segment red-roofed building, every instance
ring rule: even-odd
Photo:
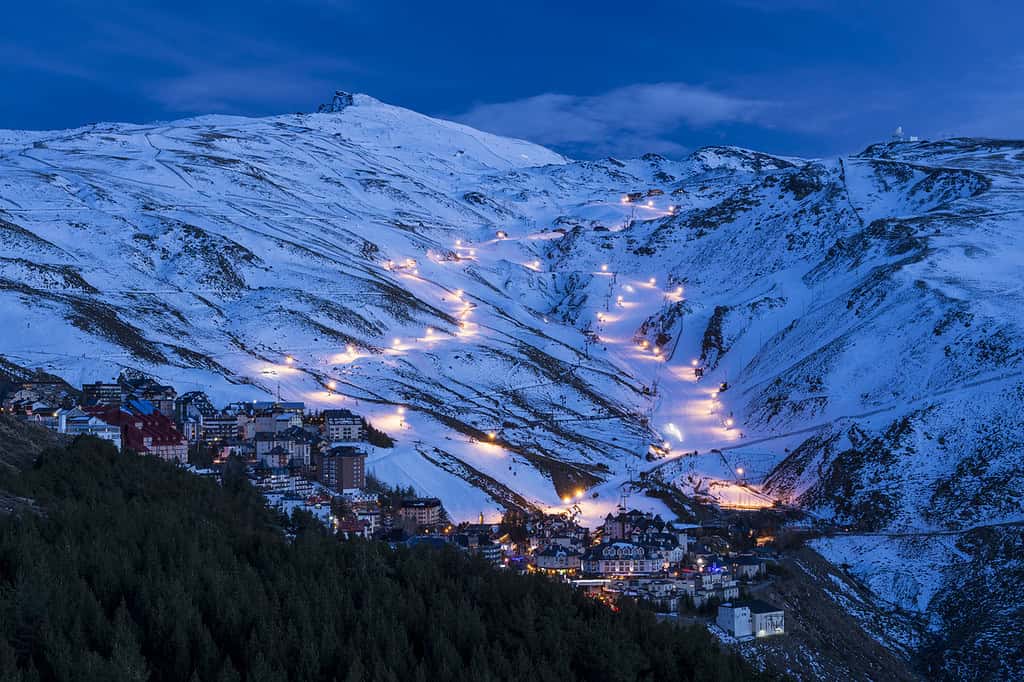
[[[121,430],[121,448],[159,457],[165,460],[183,463],[187,461],[188,448],[187,443],[172,420],[160,413],[146,414],[135,414],[117,407],[84,408],[88,413],[96,416],[108,424],[119,426]]]

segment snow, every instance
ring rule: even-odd
[[[505,139],[355,95],[353,104],[335,112],[254,119],[214,115],[151,125],[106,124],[50,133],[0,131],[0,216],[18,229],[0,229],[2,287],[5,358],[59,374],[75,384],[114,376],[126,366],[139,367],[184,390],[206,390],[217,403],[282,395],[317,408],[348,406],[397,438],[395,449],[371,451],[368,466],[379,477],[441,497],[456,520],[497,515],[502,486],[544,509],[564,509],[568,495],[590,523],[613,510],[640,471],[653,470],[685,491],[737,507],[762,506],[781,496],[791,501],[816,485],[816,469],[804,469],[791,489],[760,490],[766,476],[809,436],[850,425],[879,430],[900,415],[942,399],[951,406],[931,423],[949,430],[958,409],[985,421],[993,411],[979,377],[1002,376],[1000,390],[1010,396],[1016,359],[948,358],[932,329],[961,301],[972,300],[973,334],[1020,305],[1017,216],[990,217],[981,234],[943,224],[928,257],[893,271],[883,298],[861,288],[869,275],[906,254],[889,251],[894,239],[863,236],[870,223],[946,210],[957,202],[997,214],[1020,188],[991,153],[907,147],[913,166],[856,157],[808,162],[727,147],[704,148],[687,159],[574,162],[529,142]],[[957,467],[958,454],[923,443],[915,457],[895,477],[908,501],[895,523],[920,528],[934,483]],[[582,496],[569,482],[557,490],[545,457],[598,479]],[[725,308],[721,347],[701,356],[706,332],[719,306]],[[628,504],[668,515],[663,503],[632,493]],[[665,460],[644,460],[651,443],[672,446]],[[655,188],[665,193],[624,204],[624,194]],[[659,326],[672,339],[660,355],[654,353]],[[798,172],[809,193],[786,189]],[[1017,519],[1020,510],[1004,505],[992,513]],[[973,175],[947,169],[956,163],[971,166]],[[692,361],[708,365],[698,382]],[[922,307],[920,281],[931,297]]]

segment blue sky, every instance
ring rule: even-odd
[[[1024,137],[1024,4],[1011,2],[858,2],[854,0],[756,0],[648,2],[399,2],[395,0],[227,0],[155,2],[140,0],[38,0],[8,4],[0,31],[0,128],[66,128],[99,121],[148,122],[204,113],[263,115],[313,110],[337,88],[361,92],[432,115],[464,121],[482,129],[534,140],[577,157],[630,156],[653,150],[673,157],[705,144],[736,144],[773,152],[814,156],[856,151],[902,124],[907,133],[932,138],[953,135]]]

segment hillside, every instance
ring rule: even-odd
[[[228,474],[223,487],[152,458],[118,454],[108,443],[86,437],[65,450],[47,450],[40,465],[3,482],[38,500],[42,511],[0,517],[0,677],[5,680],[347,680],[650,680],[759,679],[737,656],[721,651],[706,631],[656,623],[654,615],[627,603],[618,614],[554,581],[502,572],[453,550],[391,550],[383,543],[340,543],[312,518],[283,519],[274,515],[240,474]]]
[[[904,645],[919,649],[955,630],[959,648],[944,670],[954,677],[1004,639],[1023,602],[1000,582],[1021,568],[1012,551],[1024,513],[1022,454],[1021,228],[1024,143],[967,139],[877,144],[849,157],[805,161],[728,147],[707,147],[677,161],[650,154],[635,160],[572,161],[542,148],[425,117],[361,96],[339,95],[319,113],[248,119],[217,116],[147,126],[108,124],[61,132],[0,132],[0,318],[10,332],[0,340],[0,356],[22,368],[41,368],[76,384],[135,366],[186,389],[206,389],[217,401],[258,399],[277,393],[318,406],[350,406],[397,439],[396,448],[371,452],[369,467],[378,477],[442,497],[454,518],[495,517],[503,505],[550,508],[580,494],[585,521],[611,511],[639,471],[694,498],[741,506],[780,500],[853,531],[815,545],[896,609],[923,615],[929,627]],[[965,571],[974,569],[992,559],[990,618],[969,618],[948,603]],[[633,494],[630,504],[667,512],[660,502]]]

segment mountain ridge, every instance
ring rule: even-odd
[[[1024,142],[965,139],[877,144],[844,158],[804,160],[729,147],[706,147],[678,161],[656,156],[576,162],[526,141],[509,140],[356,96],[337,112],[251,119],[215,116],[162,124],[105,124],[56,133],[0,131],[0,288],[6,329],[0,355],[13,365],[42,368],[77,385],[137,366],[185,389],[207,390],[219,402],[282,393],[318,407],[348,405],[397,438],[396,449],[371,451],[369,466],[379,476],[441,496],[455,517],[472,518],[509,504],[551,509],[586,489],[581,505],[588,521],[614,509],[623,493],[654,511],[669,512],[630,483],[641,470],[692,498],[742,505],[767,495],[863,533],[859,538],[825,537],[815,547],[892,603],[927,614],[936,625],[967,631],[947,670],[957,670],[1009,621],[999,618],[975,633],[939,598],[959,577],[939,561],[943,551],[916,553],[898,537],[861,551],[875,533],[962,531],[973,538],[965,558],[999,552],[975,538],[978,524],[1024,520],[1021,454],[1022,353],[1020,219],[1024,185]],[[1003,555],[1003,571],[1020,570]],[[908,560],[921,570],[899,571]]]

